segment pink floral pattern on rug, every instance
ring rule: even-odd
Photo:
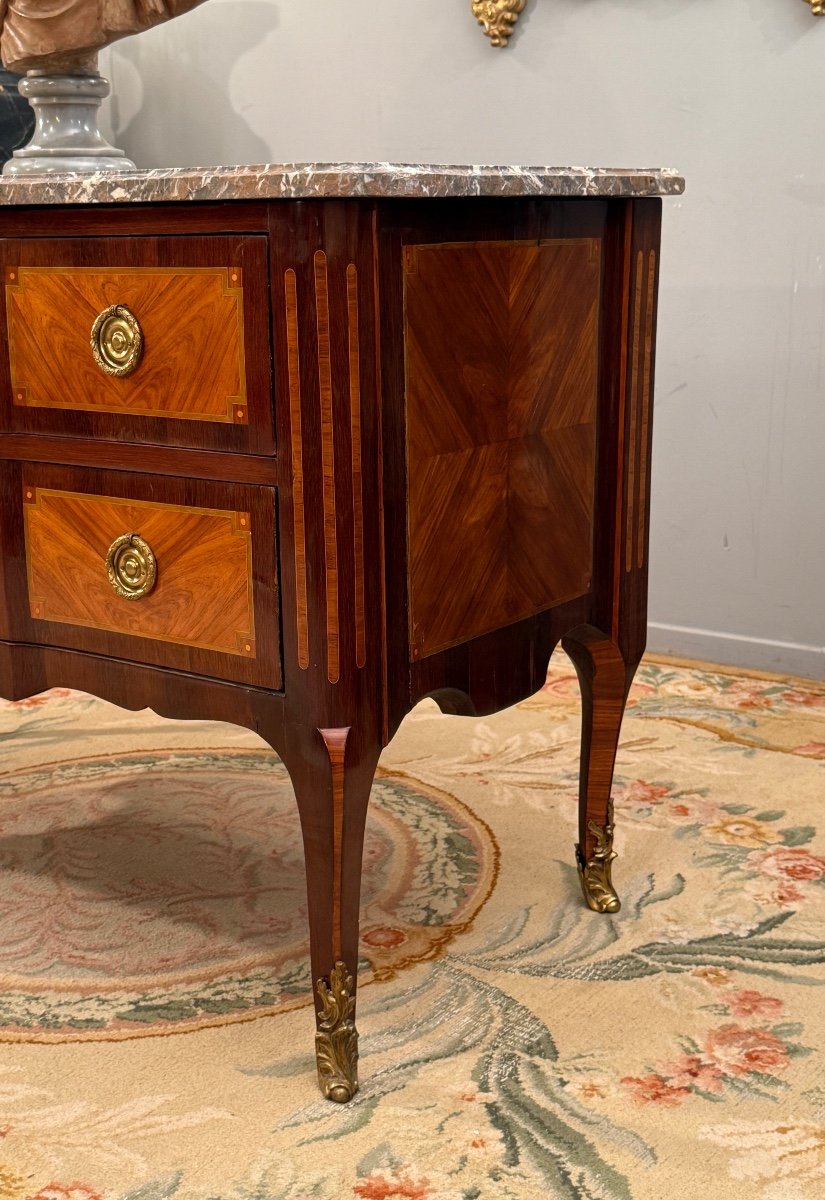
[[[767,1083],[774,1087],[782,1085],[780,1077],[788,1070],[793,1056],[810,1054],[811,1049],[791,1039],[802,1031],[800,1026],[788,1024],[767,1026],[764,1020],[779,1018],[785,1006],[783,999],[746,988],[723,992],[717,1002],[703,1007],[716,1013],[737,1019],[708,1029],[699,1043],[691,1039],[682,1039],[683,1054],[671,1062],[663,1064],[641,1076],[625,1076],[620,1081],[638,1103],[676,1107],[692,1094],[708,1097],[721,1095],[727,1085],[736,1085],[738,1092],[758,1091]],[[729,977],[703,977],[716,989],[725,987]]]
[[[825,1182],[825,1077],[817,1048],[824,1038],[825,860],[821,813],[825,784],[825,687],[668,664],[645,664],[634,685],[616,770],[616,880],[624,907],[605,919],[583,908],[571,850],[577,827],[579,697],[574,671],[559,658],[542,693],[509,712],[479,721],[446,718],[427,703],[413,713],[384,755],[372,808],[361,954],[374,982],[358,993],[362,1088],[349,1106],[328,1105],[315,1090],[306,955],[269,888],[291,806],[271,813],[278,831],[263,862],[248,803],[281,805],[269,755],[245,732],[120,715],[90,698],[64,693],[0,711],[0,732],[15,766],[0,776],[0,836],[22,880],[28,863],[52,870],[54,888],[68,880],[66,911],[26,880],[26,902],[41,915],[0,913],[9,961],[24,964],[12,990],[0,994],[0,1018],[18,1041],[0,1064],[0,1200],[537,1200],[653,1200],[690,1193],[733,1200],[819,1200]],[[181,912],[196,925],[163,950],[171,964],[153,991],[115,994],[114,971],[151,960],[151,912],[158,896],[168,897],[152,917],[168,936]],[[168,826],[173,858],[194,838],[207,872],[172,871],[175,889],[161,890],[166,863],[141,876],[112,826],[136,820],[135,863],[155,853],[154,827]],[[99,902],[125,905],[136,927],[133,957],[121,914],[119,946],[82,935],[73,961],[69,923]],[[232,834],[209,835],[216,824],[197,796],[210,781],[238,800]],[[237,948],[237,930],[250,928],[249,955],[211,981],[182,976],[210,970],[208,927],[215,947]],[[118,1041],[114,1021],[192,1035]],[[117,870],[95,869],[96,846],[119,847]],[[239,883],[230,902],[215,884],[228,863]],[[27,945],[34,931],[61,948],[57,956]],[[40,824],[11,826],[29,802]],[[157,797],[135,788],[142,775],[161,784]],[[38,1046],[51,1022],[64,1045]],[[299,882],[283,879],[290,902],[301,903]],[[79,790],[95,800],[59,808]],[[278,946],[259,954],[271,932]]]
[[[312,989],[308,971],[306,890],[299,822],[287,773],[271,752],[187,750],[170,755],[152,751],[64,761],[0,778],[0,1038],[85,1039],[96,1036],[143,1035],[240,1018],[308,1000]],[[474,914],[490,890],[497,852],[485,825],[454,799],[393,780],[377,781],[365,849],[363,889],[364,981],[372,970],[384,977],[439,950]],[[442,848],[435,875],[430,860],[433,846]]]

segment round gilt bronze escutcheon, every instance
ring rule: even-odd
[[[106,374],[117,377],[124,377],[132,373],[139,365],[143,348],[143,335],[138,320],[128,307],[121,305],[112,305],[101,312],[94,321],[91,333],[91,347],[96,363]]]
[[[155,585],[157,573],[156,563],[154,554],[147,542],[135,532],[122,535],[113,542],[107,553],[107,571],[109,582],[117,594],[125,599],[132,600],[139,599],[149,594]]]

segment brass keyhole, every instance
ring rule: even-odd
[[[124,377],[132,373],[139,365],[143,348],[143,334],[137,318],[125,305],[113,305],[101,312],[94,321],[91,333],[91,348],[97,365],[107,374],[117,377]]]
[[[149,594],[155,585],[157,573],[156,563],[154,554],[147,542],[136,533],[127,533],[116,539],[109,548],[107,555],[107,573],[110,584],[118,595],[125,599],[133,600],[141,598]]]

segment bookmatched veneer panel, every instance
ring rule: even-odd
[[[497,241],[404,247],[407,436],[409,483],[409,600],[411,656],[417,659],[522,619],[586,592],[591,581],[600,288],[600,239],[566,238],[516,242]]]

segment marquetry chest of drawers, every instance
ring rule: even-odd
[[[84,689],[127,707],[234,722],[258,731],[285,761],[295,788],[305,844],[319,1082],[329,1099],[347,1101],[357,1087],[355,1001],[361,856],[369,792],[379,753],[417,700],[434,695],[446,712],[486,713],[511,705],[541,687],[552,648],[561,640],[579,670],[584,706],[578,860],[585,900],[596,911],[614,911],[611,781],[623,707],[645,639],[652,391],[661,200],[683,186],[672,172],[367,167],[162,171],[108,179],[47,178],[0,185],[0,257],[3,343],[0,358],[0,693],[18,699],[59,684]]]

